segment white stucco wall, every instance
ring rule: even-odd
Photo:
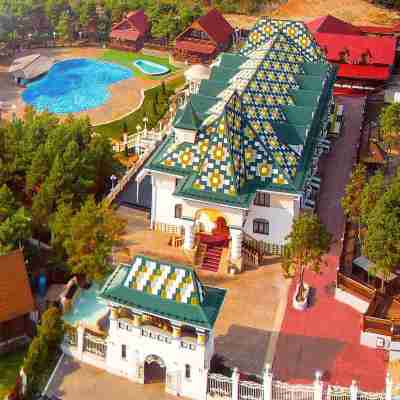
[[[284,244],[286,236],[290,233],[294,217],[298,215],[300,207],[300,201],[297,197],[283,194],[270,193],[270,207],[265,207],[254,205],[254,203],[250,206],[248,216],[244,228],[245,233],[246,233],[258,240],[269,242],[275,244]],[[253,221],[258,218],[261,218],[269,221],[269,235],[257,234],[253,232]]]

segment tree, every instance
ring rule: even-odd
[[[60,17],[56,28],[56,32],[58,36],[61,40],[66,41],[70,39],[71,33],[71,18],[68,12],[66,12],[66,11],[62,13]]]
[[[304,274],[306,268],[319,274],[323,261],[323,255],[328,251],[331,238],[324,225],[323,226],[316,215],[304,213],[294,220],[291,232],[287,238],[288,244],[286,249],[282,266],[286,277],[293,277],[297,272],[299,275],[299,287],[296,300],[301,301],[305,300]]]
[[[361,220],[363,224],[367,224],[368,217],[369,215],[376,205],[378,201],[384,193],[386,188],[385,185],[385,179],[384,175],[382,171],[377,171],[369,180],[362,190],[360,198],[361,198],[360,208]]]
[[[89,280],[98,281],[102,281],[112,269],[109,260],[113,247],[119,243],[126,226],[126,222],[117,216],[114,210],[110,209],[105,203],[96,204],[95,200],[92,197],[87,200],[79,211],[71,218],[70,222],[69,231],[63,245],[67,255],[67,262],[73,273],[84,274]]]
[[[386,192],[382,195],[369,215],[367,221],[367,232],[364,244],[364,250],[366,255],[375,265],[373,273],[380,272],[387,276],[400,264],[400,179],[395,179]]]
[[[346,216],[354,222],[357,222],[358,226],[360,225],[361,207],[361,197],[360,195],[366,183],[367,176],[366,173],[366,167],[362,164],[358,164],[353,170],[351,175],[350,180],[346,186],[345,190],[345,194],[341,201],[342,207]]]
[[[379,117],[380,132],[384,143],[389,150],[395,146],[400,145],[400,103],[393,103],[383,109]]]
[[[64,334],[64,328],[63,321],[61,317],[61,313],[59,309],[55,307],[52,307],[45,311],[42,317],[40,325],[38,329],[39,335],[42,340],[46,342],[49,349],[49,351],[55,351],[57,347],[61,344]]]

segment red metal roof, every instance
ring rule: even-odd
[[[176,42],[176,48],[178,49],[196,53],[199,53],[208,55],[213,54],[216,50],[216,46],[209,44],[205,43],[190,41],[181,40]]]
[[[127,30],[123,30],[115,29],[110,33],[110,37],[116,39],[134,41],[136,41],[141,35],[139,31],[131,29]]]
[[[341,78],[358,79],[362,79],[383,81],[387,80],[390,76],[390,67],[383,67],[367,65],[345,64],[340,64],[339,69],[337,73],[337,77]]]
[[[357,27],[353,25],[330,15],[328,15],[321,17],[317,18],[305,24],[312,33],[334,33],[344,35],[357,35],[362,34],[361,30]]]
[[[368,53],[368,64],[393,65],[395,60],[396,46],[396,39],[391,37],[374,37],[358,35],[346,35],[345,39],[342,34],[320,33],[314,33],[314,36],[320,47],[325,50],[329,61],[334,61],[339,62],[341,59],[341,53],[348,50],[349,60],[351,62],[360,62],[362,53]]]
[[[234,30],[232,27],[222,15],[220,12],[215,9],[209,10],[209,12],[198,19],[197,22],[217,44],[227,44],[229,41]]]
[[[395,31],[395,27],[373,26],[358,26],[358,27],[363,33],[372,34],[393,34]]]
[[[144,36],[149,30],[149,24],[148,19],[143,10],[137,10],[132,12],[131,12],[121,21],[113,26],[111,32],[110,37],[115,38],[126,40],[136,41],[140,36]]]

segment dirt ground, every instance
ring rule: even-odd
[[[270,14],[276,18],[286,18],[303,20],[307,21],[316,17],[330,14],[345,21],[360,25],[389,25],[400,22],[400,13],[380,7],[379,7],[365,0],[288,0],[287,3],[282,5]]]

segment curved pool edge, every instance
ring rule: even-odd
[[[151,76],[160,76],[165,75],[171,72],[171,69],[161,64],[155,63],[151,61],[143,59],[137,59],[139,60],[135,60],[132,64],[142,72],[143,74]],[[151,72],[147,71],[144,69],[138,64],[140,62],[144,62],[150,65],[159,68],[164,70],[161,72]]]

